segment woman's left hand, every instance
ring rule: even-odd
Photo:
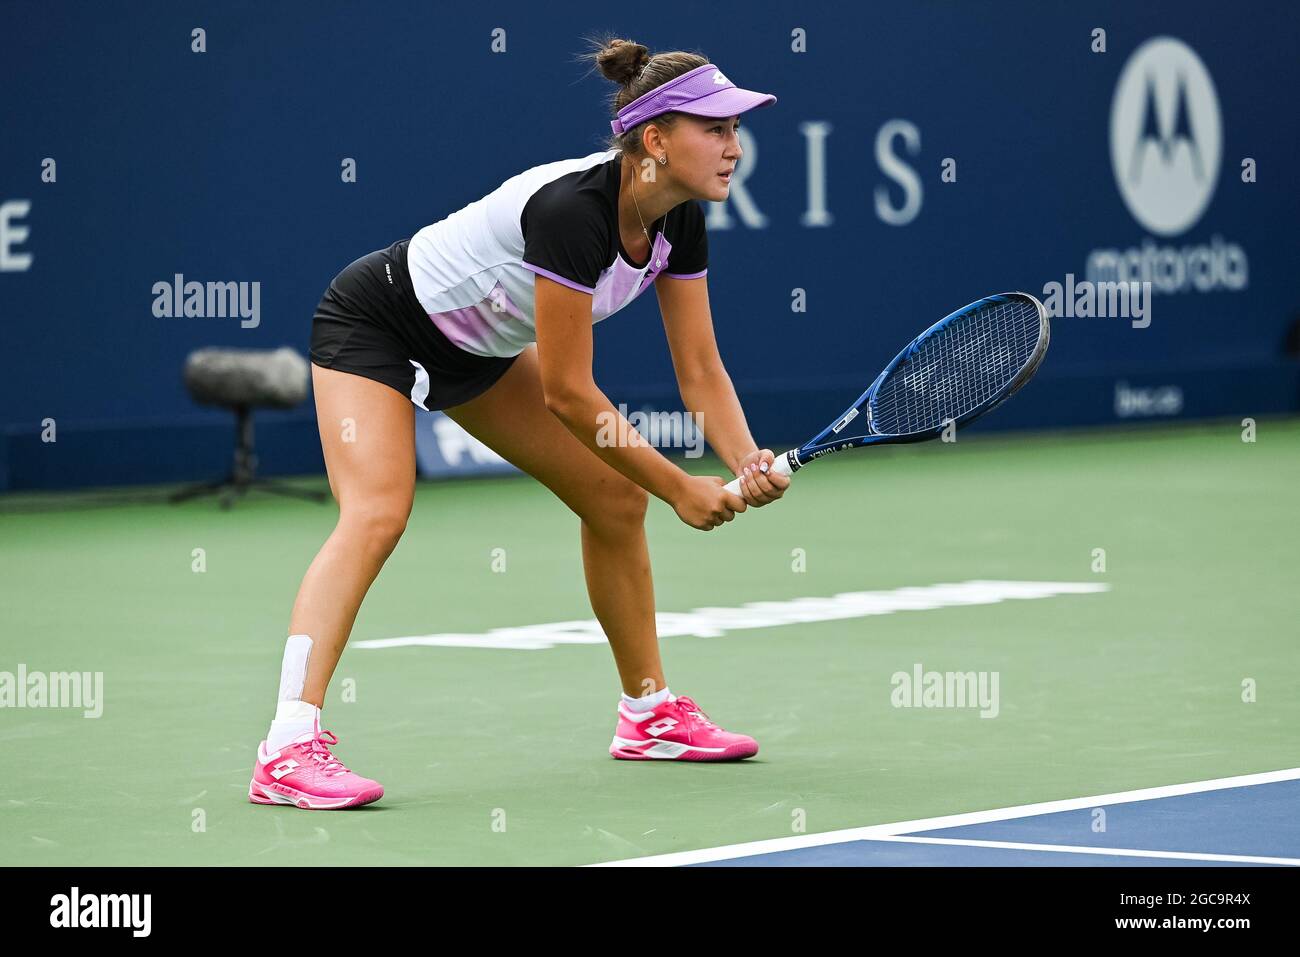
[[[738,477],[741,481],[741,495],[749,506],[760,507],[781,498],[791,481],[789,476],[778,474],[771,470],[776,455],[769,449],[757,449],[744,456],[738,465]]]

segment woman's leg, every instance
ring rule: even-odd
[[[312,643],[301,699],[321,708],[327,687],[345,645],[364,596],[403,533],[411,509],[415,479],[414,408],[410,400],[377,380],[311,365],[319,429],[330,485],[340,510],[337,524],[306,572],[293,607],[289,634],[310,636]]]
[[[445,413],[494,451],[550,488],[581,520],[581,543],[587,586],[592,607],[610,642],[625,694],[636,697],[666,687],[659,654],[650,559],[643,524],[649,494],[582,444],[545,406],[535,347],[529,346],[488,391],[467,403],[447,409]]]

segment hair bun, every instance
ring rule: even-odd
[[[650,60],[649,50],[646,46],[629,40],[611,39],[597,56],[597,64],[604,76],[622,86],[627,86],[635,79]]]

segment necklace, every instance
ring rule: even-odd
[[[650,238],[649,234],[639,210],[639,203],[637,203],[635,188],[635,181],[636,175],[633,171],[632,186],[632,194],[637,214],[651,254],[654,252],[653,243]],[[660,268],[661,262],[656,258],[654,263],[655,269]]]

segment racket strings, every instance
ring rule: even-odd
[[[1031,301],[1014,300],[986,306],[957,320],[920,342],[915,352],[902,361],[880,385],[872,402],[872,429],[881,434],[904,435],[934,430],[999,396],[1031,359],[1038,345],[1041,329],[1038,307]]]

